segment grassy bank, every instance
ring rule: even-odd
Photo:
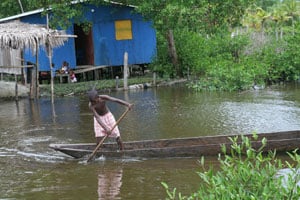
[[[65,83],[61,84],[57,83],[54,84],[54,92],[55,96],[77,95],[85,94],[87,91],[94,87],[95,87],[96,90],[101,91],[108,91],[115,90],[116,88],[116,80],[99,80],[95,81],[82,82],[74,83]],[[143,84],[152,84],[153,80],[152,77],[137,77],[133,78],[129,78],[128,81],[128,85]],[[40,85],[40,92],[41,96],[50,96],[51,94],[51,85],[49,84],[44,84]],[[121,78],[118,82],[118,88],[123,88],[123,81]],[[158,78],[157,80],[156,80],[159,85],[163,82],[168,81],[163,79]]]

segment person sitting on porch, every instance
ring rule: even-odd
[[[61,68],[60,73],[62,74],[66,73],[64,74],[68,74],[69,70],[69,63],[65,61],[64,61]]]
[[[70,79],[72,83],[78,82],[77,81],[77,79],[75,74],[73,70],[70,70]]]

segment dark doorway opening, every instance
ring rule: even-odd
[[[92,33],[92,29],[89,30],[88,33],[84,31],[82,27],[79,25],[74,24],[74,32],[76,36],[77,34],[77,38],[75,38],[75,42],[76,60],[77,66],[80,65],[94,65],[94,53]]]

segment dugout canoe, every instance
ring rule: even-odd
[[[96,152],[95,157],[103,156],[106,158],[151,158],[184,157],[189,157],[212,156],[221,153],[221,145],[224,144],[229,149],[231,144],[229,137],[239,137],[242,135],[219,135],[217,136],[212,136],[192,137],[186,138],[164,139],[150,140],[138,141],[124,142],[124,151],[117,151],[117,143],[104,143],[98,151]],[[300,147],[300,130],[296,130],[294,131],[290,131],[267,133],[261,133],[257,134],[258,138],[256,141],[253,137],[253,134],[242,134],[252,140],[252,147],[256,149],[262,146],[261,140],[266,137],[267,143],[264,151],[276,150],[276,152],[284,152],[292,151]],[[96,147],[95,143],[81,143],[77,144],[49,144],[50,148],[76,158],[81,158],[90,155]]]

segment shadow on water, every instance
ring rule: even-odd
[[[42,98],[36,101],[24,99],[17,102],[0,101],[0,126],[1,130],[0,139],[0,199],[143,199],[163,199],[166,195],[161,183],[163,181],[187,195],[198,189],[200,178],[196,175],[196,171],[200,170],[196,158],[164,159],[145,160],[141,159],[115,160],[99,159],[89,164],[84,163],[83,160],[75,160],[48,148],[49,143],[79,143],[94,142],[93,123],[92,116],[88,108],[88,99],[84,97],[74,97],[56,98],[53,105],[49,98]],[[210,93],[206,92],[198,93],[187,90],[183,87],[173,87],[110,93],[110,95],[126,100],[135,104],[134,109],[119,123],[123,141],[184,137],[238,133],[286,131],[300,129],[300,93],[299,86],[295,87],[276,88],[238,93]],[[117,118],[124,112],[125,108],[115,104],[108,105]],[[215,164],[214,157],[207,161]]]

